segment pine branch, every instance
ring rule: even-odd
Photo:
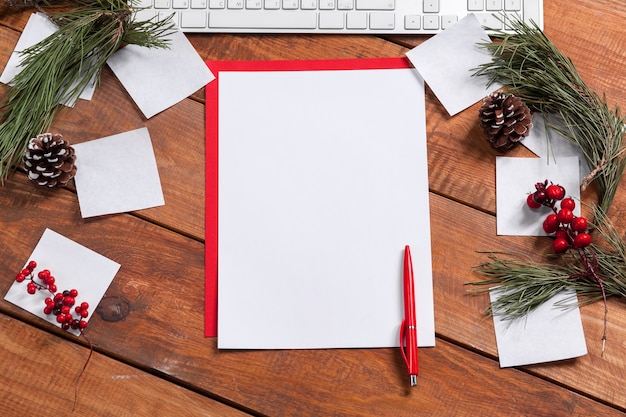
[[[498,82],[509,87],[510,92],[520,97],[534,110],[557,118],[548,125],[579,147],[593,171],[582,183],[583,189],[594,180],[599,194],[599,205],[605,212],[610,208],[621,177],[626,166],[626,156],[623,144],[626,120],[618,107],[610,110],[605,98],[601,98],[586,85],[578,73],[572,61],[563,55],[535,24],[530,25],[518,20],[507,21],[515,33],[511,34],[500,31],[493,33],[494,43],[480,44],[491,53],[492,61],[479,67],[474,75],[487,75],[490,84]]]
[[[6,99],[0,107],[0,180],[4,180],[12,169],[18,164],[29,139],[45,131],[50,125],[61,103],[73,102],[91,81],[98,82],[101,71],[109,57],[125,44],[135,44],[148,47],[167,47],[166,36],[171,32],[173,25],[167,21],[152,21],[132,22],[133,9],[124,0],[72,0],[73,8],[48,14],[49,18],[60,28],[57,32],[35,45],[21,52],[23,68],[13,80]],[[51,3],[49,7],[56,7],[59,3]],[[39,8],[45,9],[46,5],[40,3]]]

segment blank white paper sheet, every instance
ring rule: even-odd
[[[377,69],[270,71],[221,71],[219,77],[218,322],[218,347],[222,349],[285,349],[399,347],[399,329],[403,316],[402,265],[404,246],[411,245],[416,283],[416,299],[420,346],[431,346],[435,344],[432,281],[424,97],[423,81],[413,68]]]

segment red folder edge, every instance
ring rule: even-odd
[[[205,188],[205,316],[205,337],[217,337],[218,257],[218,176],[219,172],[218,161],[218,104],[219,72],[224,71],[296,71],[331,70],[395,69],[411,68],[410,61],[405,57],[400,58],[371,58],[328,60],[293,60],[271,61],[205,61],[216,78],[206,86],[206,107]]]

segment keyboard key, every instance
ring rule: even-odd
[[[298,4],[300,2],[297,0],[282,0],[282,8],[286,10],[294,10],[298,8]]]
[[[489,11],[498,11],[502,10],[502,0],[486,0],[486,10]]]
[[[207,7],[207,0],[191,0],[191,8],[194,9],[206,9]]]
[[[356,10],[393,10],[395,7],[395,0],[356,0]]]
[[[426,13],[438,13],[439,11],[439,0],[424,0],[423,7],[423,12]]]
[[[319,9],[322,10],[331,10],[335,9],[335,0],[319,0]]]
[[[458,17],[455,15],[442,15],[441,18],[441,25],[442,29],[446,29],[448,28],[458,21]]]
[[[189,8],[189,0],[172,0],[172,8],[175,9],[185,9]]]
[[[206,28],[206,11],[181,11],[181,28]]]
[[[521,11],[521,0],[504,0],[504,9],[507,11]]]
[[[435,30],[439,29],[439,17],[436,15],[427,15],[423,16],[423,29],[428,30]]]
[[[332,12],[321,12],[319,15],[319,29],[344,29],[344,12]]]
[[[143,8],[147,8],[152,7],[152,0],[141,0],[137,3],[136,7],[139,9]]]
[[[223,9],[225,6],[225,0],[209,0],[209,8],[212,9]]]
[[[308,11],[292,11],[286,12],[266,10],[262,11],[251,10],[244,14],[238,11],[225,11],[215,11],[209,13],[209,27],[214,28],[237,28],[270,29],[276,28],[287,29],[315,29],[317,26],[317,13]]]
[[[348,12],[346,18],[346,25],[347,29],[367,29],[367,12]]]
[[[154,0],[154,8],[159,9],[163,9],[170,8],[170,0]]]
[[[337,9],[340,10],[350,10],[354,8],[354,0],[338,0]]]
[[[421,27],[421,16],[419,15],[406,15],[405,18],[405,29],[420,29]]]
[[[280,9],[280,0],[264,0],[264,8],[266,9],[275,10]]]
[[[261,9],[262,7],[262,0],[246,0],[246,9]]]
[[[244,7],[244,0],[227,0],[227,5],[228,9],[243,9]]]
[[[301,0],[301,9],[306,10],[313,10],[317,9],[317,0]]]
[[[376,12],[372,12],[369,17],[370,21],[369,25],[371,29],[376,29],[389,30],[394,29],[395,25],[395,15],[392,13]]]
[[[468,0],[467,9],[469,11],[480,11],[484,10],[484,0]]]
[[[487,13],[477,13],[476,15],[481,25],[489,29],[502,29],[502,23],[497,16]]]

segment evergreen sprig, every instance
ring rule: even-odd
[[[606,213],[598,206],[593,206],[594,223],[593,227],[602,238],[604,244],[593,244],[586,248],[597,262],[595,269],[600,282],[589,273],[588,267],[575,251],[569,251],[559,257],[561,262],[539,263],[519,255],[509,253],[487,252],[489,260],[476,265],[473,271],[486,278],[467,284],[483,287],[470,292],[480,293],[494,289],[498,291],[499,297],[486,309],[488,314],[495,314],[506,320],[518,319],[529,313],[558,293],[566,289],[574,290],[580,298],[578,303],[573,299],[563,304],[564,308],[603,300],[605,304],[603,347],[606,339],[607,313],[606,297],[626,297],[626,244],[610,221]]]
[[[58,26],[59,30],[39,43],[22,51],[22,70],[13,79],[5,100],[0,106],[0,180],[4,180],[20,159],[29,140],[48,129],[61,103],[72,103],[90,82],[98,82],[101,70],[110,56],[126,44],[163,48],[168,46],[167,36],[172,31],[173,25],[166,20],[133,21],[133,8],[126,0],[72,0],[71,2],[39,3],[38,8],[46,12],[49,18]],[[48,12],[52,9],[61,11]]]
[[[614,198],[620,179],[626,166],[626,156],[623,144],[626,120],[621,113],[619,108],[609,109],[605,98],[601,98],[587,86],[578,73],[571,59],[563,55],[534,23],[529,24],[517,19],[506,21],[513,32],[495,31],[492,35],[494,42],[481,44],[492,56],[491,62],[481,65],[474,74],[488,76],[490,85],[496,82],[506,85],[510,92],[520,97],[533,110],[542,112],[546,117],[556,117],[548,125],[580,148],[592,171],[582,182],[583,189],[595,180],[599,196],[599,205],[604,211],[608,211]]]

